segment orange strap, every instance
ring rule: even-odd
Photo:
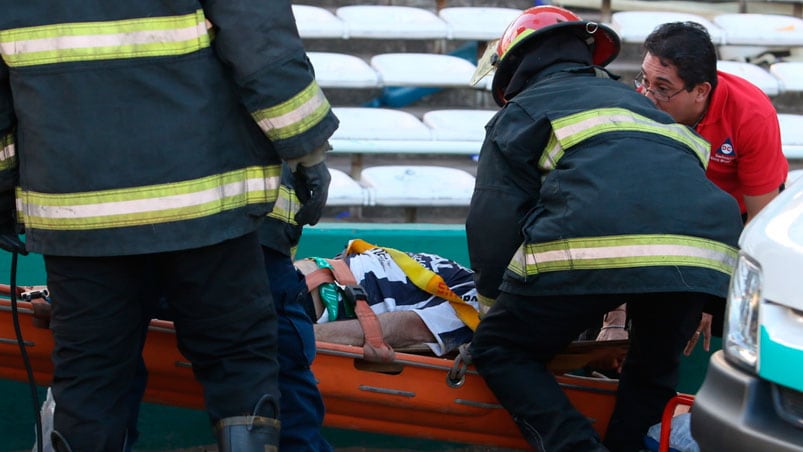
[[[320,268],[316,270],[305,275],[305,280],[307,287],[310,292],[318,287],[322,284],[335,282],[334,275],[333,277],[332,272],[324,268]]]
[[[365,360],[373,362],[390,362],[394,360],[396,352],[384,341],[384,337],[379,319],[364,299],[356,299],[354,310],[363,332],[365,340],[363,347],[363,356]],[[325,259],[332,266],[331,270],[322,268],[308,274],[306,278],[307,288],[311,290],[326,282],[335,282],[347,286],[357,286],[356,279],[345,261],[336,259]]]

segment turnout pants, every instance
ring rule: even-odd
[[[679,378],[679,363],[682,350],[698,324],[703,306],[711,296],[697,293],[660,293],[628,295],[599,295],[527,297],[503,292],[489,312],[480,323],[471,345],[471,354],[477,369],[501,403],[512,416],[527,440],[537,452],[640,451],[643,447],[643,438],[650,426],[660,421],[663,407],[674,394]],[[620,305],[623,301],[627,302],[629,317],[632,321],[629,352],[624,363],[618,388],[616,404],[603,445],[588,419],[574,408],[546,366],[549,360],[562,350],[585,329],[594,325],[607,312]]]
[[[131,409],[130,394],[141,352],[142,336],[157,296],[165,295],[175,316],[174,321],[179,349],[192,364],[195,377],[203,386],[206,406],[211,422],[228,417],[252,414],[256,403],[265,393],[278,399],[278,372],[275,313],[256,232],[204,248],[144,255],[105,257],[72,257],[44,256],[53,306],[51,323],[55,344],[53,355],[54,368],[53,393],[56,404],[54,427],[76,452],[122,450]],[[274,417],[273,411],[258,415]]]

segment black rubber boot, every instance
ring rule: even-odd
[[[266,395],[258,402],[253,415],[231,417],[220,419],[215,425],[215,431],[219,452],[273,452],[278,451],[280,424],[278,417],[278,408],[274,399]],[[273,413],[277,418],[255,415],[260,412],[260,406],[267,401],[272,405]]]

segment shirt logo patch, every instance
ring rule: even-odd
[[[710,155],[710,160],[721,164],[732,165],[735,161],[737,157],[735,149],[730,138],[728,138]]]

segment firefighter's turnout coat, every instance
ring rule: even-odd
[[[735,200],[705,178],[709,145],[689,128],[673,123],[671,117],[655,108],[651,101],[619,81],[599,76],[601,69],[570,67],[554,67],[543,72],[499,111],[487,126],[467,226],[471,264],[477,273],[478,290],[486,302],[495,299],[500,290],[525,295],[646,293],[651,292],[701,292],[724,297],[737,252],[736,247],[742,223]]]
[[[254,231],[276,198],[280,179],[280,161],[301,158],[322,145],[337,127],[337,121],[313,74],[296,29],[289,0],[169,0],[53,2],[42,0],[0,0],[0,183],[3,201],[0,216],[13,213],[12,194],[16,187],[17,220],[24,225],[28,250],[45,254],[73,256],[125,255],[177,250],[209,245]]]
[[[259,230],[259,239],[262,246],[269,248],[283,255],[293,258],[301,238],[304,225],[297,224],[295,217],[302,205],[295,190],[295,178],[287,165],[282,165],[281,182],[278,195],[272,211],[268,215]]]

